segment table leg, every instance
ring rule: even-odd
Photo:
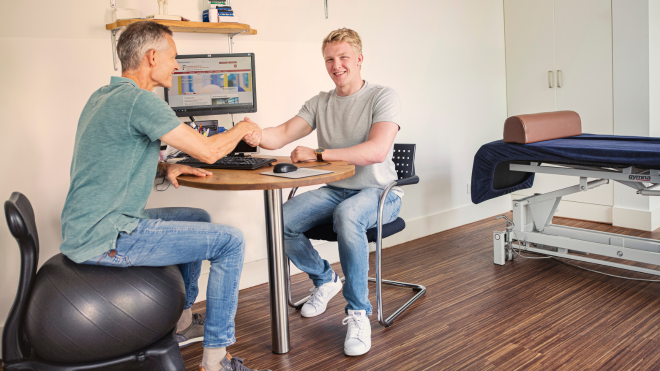
[[[284,250],[282,206],[282,189],[264,190],[267,238],[268,246],[268,259],[269,277],[271,320],[272,352],[276,354],[284,354],[290,352],[290,345],[288,311],[286,292],[286,275],[288,272]]]

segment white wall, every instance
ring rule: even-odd
[[[322,90],[334,88],[325,71],[320,52],[321,39],[330,31],[343,26],[355,29],[362,35],[364,56],[363,77],[371,82],[393,87],[402,98],[404,122],[396,141],[418,143],[417,171],[422,183],[407,188],[402,213],[409,227],[387,243],[391,245],[487,217],[509,209],[508,197],[473,206],[465,188],[470,181],[473,156],[481,144],[501,138],[502,123],[506,117],[506,94],[502,0],[421,1],[404,3],[392,0],[330,0],[329,19],[324,19],[323,1],[293,0],[282,2],[263,0],[234,0],[234,8],[241,20],[259,31],[257,36],[237,36],[233,52],[255,52],[259,111],[250,117],[263,126],[275,126],[295,115],[305,100]],[[78,117],[89,95],[120,72],[113,71],[110,47],[110,32],[104,29],[108,19],[109,1],[70,0],[57,3],[46,11],[36,11],[33,2],[5,1],[0,5],[0,106],[3,120],[0,126],[0,145],[6,157],[0,164],[0,198],[6,199],[13,190],[27,195],[35,208],[41,244],[40,264],[58,252],[60,240],[60,216],[69,184],[68,175]],[[264,282],[266,249],[262,191],[212,192],[183,188],[152,194],[148,206],[200,206],[210,211],[214,222],[231,224],[246,232],[247,252],[242,287]],[[19,257],[17,246],[6,227],[0,226],[0,321],[4,321],[13,300],[18,281]],[[174,33],[179,54],[228,52],[227,38],[223,35]],[[202,6],[200,1],[171,0],[169,11],[199,21]],[[143,16],[157,11],[156,0],[117,0],[118,7],[139,8]],[[323,254],[336,261],[331,244],[323,244]],[[298,143],[316,148],[316,138],[310,135]],[[293,144],[273,154],[284,155],[291,151]],[[221,124],[230,124],[227,117],[219,117]]]
[[[660,45],[660,0],[612,0],[613,41],[613,95],[614,131],[614,135],[650,136],[657,137],[660,133],[660,113],[657,106],[660,78]],[[636,194],[636,190],[618,183],[614,183],[614,206],[612,212],[612,225],[652,231],[660,227],[660,200],[654,197],[643,197]]]

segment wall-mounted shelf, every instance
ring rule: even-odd
[[[149,20],[169,27],[174,32],[213,33],[227,34],[240,33],[255,35],[257,34],[257,30],[251,29],[249,25],[238,23],[218,23],[177,21],[165,20]],[[107,30],[111,30],[120,29],[129,25],[129,24],[141,21],[145,21],[147,19],[130,19],[126,20],[119,20],[113,23],[105,25]]]
[[[257,30],[251,29],[249,25],[240,23],[230,23],[226,22],[218,23],[182,21],[161,20],[149,20],[169,27],[174,32],[205,33],[227,34],[229,37],[229,52],[233,53],[233,37],[238,34],[253,35],[257,35]],[[145,19],[127,19],[125,20],[119,20],[110,24],[106,24],[106,29],[112,32],[111,36],[113,59],[113,64],[115,71],[117,70],[116,51],[116,36],[119,31],[130,24],[147,20]]]

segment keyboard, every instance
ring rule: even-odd
[[[187,157],[177,162],[179,164],[187,165],[192,167],[205,168],[224,169],[247,170],[257,169],[269,165],[277,159],[267,158],[243,157],[239,156],[226,156],[211,164],[202,162],[192,157]]]

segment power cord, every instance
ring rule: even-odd
[[[519,238],[515,232],[515,231],[511,230],[510,232],[515,235],[516,241],[518,245],[518,252],[513,246],[513,241],[511,241],[510,246],[512,247],[510,247],[513,252],[512,260],[516,258],[516,255],[523,258],[528,259],[546,259],[553,258],[549,256],[545,257],[536,257],[526,256],[521,253],[521,251],[529,251],[522,245],[521,244]]]
[[[559,262],[572,267],[604,275],[617,278],[622,278],[622,279],[638,281],[655,282],[660,282],[660,279],[649,279],[635,278],[616,275],[594,270],[580,266],[575,264],[569,263],[565,261],[555,257],[550,257],[553,259]]]
[[[511,248],[514,253],[523,258],[528,259],[552,259],[563,264],[576,268],[595,273],[611,277],[624,279],[629,280],[637,281],[654,282],[660,282],[660,279],[650,279],[636,278],[616,275],[603,272],[591,269],[575,264],[570,263],[562,259],[555,257],[551,256],[543,257],[534,257],[526,256],[522,255],[520,251],[528,251],[520,243],[517,234],[516,236],[516,241],[518,245],[518,251],[513,247],[513,243],[511,243]],[[514,260],[516,256],[514,254],[513,258]],[[514,231],[510,232],[515,235]]]
[[[303,168],[309,168],[325,166],[331,165],[333,163],[327,162],[323,163],[319,165],[311,166],[300,167]],[[309,160],[304,160],[296,162],[294,162],[294,164],[305,163],[312,161],[316,162],[318,160],[314,159],[307,159]]]
[[[154,185],[155,190],[159,192],[163,192],[167,190],[171,184],[171,183],[167,177],[161,177],[162,181],[161,182]]]

